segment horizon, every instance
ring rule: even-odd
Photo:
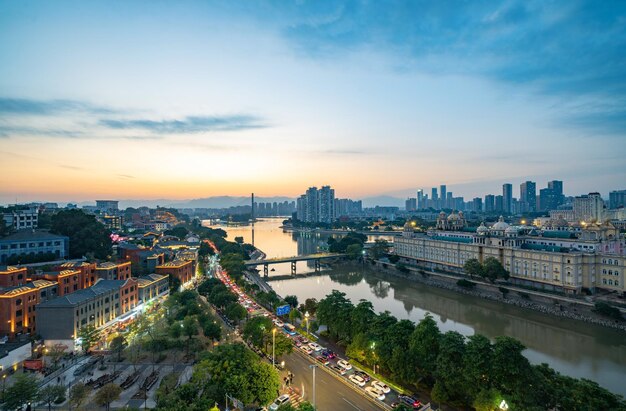
[[[413,197],[417,189],[448,185],[448,190],[467,199],[501,192],[502,183],[513,183],[515,197],[523,180],[537,181],[537,191],[550,180],[563,180],[566,195],[622,190],[626,167],[620,154],[626,152],[624,46],[626,42],[625,3],[580,1],[576,3],[476,2],[458,4],[399,2],[395,8],[379,4],[340,2],[269,2],[241,4],[213,2],[158,3],[139,1],[133,3],[12,1],[0,0],[0,135],[0,203],[43,201],[84,202],[98,198],[187,200],[222,195],[299,196],[308,186],[330,184],[341,198],[361,199],[380,196]]]

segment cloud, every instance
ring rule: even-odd
[[[284,1],[272,2],[272,10],[264,15],[274,14],[285,38],[297,51],[312,58],[332,59],[350,52],[379,51],[391,57],[391,65],[401,71],[416,70],[437,75],[444,74],[478,76],[516,87],[524,86],[534,92],[557,98],[565,105],[573,98],[589,104],[588,111],[595,111],[591,101],[601,99],[613,106],[626,107],[626,2],[584,0],[572,2],[556,2],[517,0],[503,2],[481,1],[435,1],[401,0],[389,2],[362,2],[346,0],[323,2],[299,2],[286,6]],[[609,112],[593,112],[582,116],[577,126],[607,133],[626,133],[626,126]],[[612,124],[608,127],[597,127],[604,119]]]
[[[59,167],[71,170],[77,171],[81,171],[85,170],[84,168],[75,166],[67,165],[59,165]]]
[[[98,106],[82,101],[58,99],[52,100],[42,100],[18,98],[14,98],[0,97],[0,115],[35,115],[44,116],[53,115],[66,112],[86,112],[96,114],[110,114],[117,112],[109,108]]]
[[[118,177],[124,179],[132,179],[136,178],[135,176],[124,174],[117,174]]]
[[[0,124],[0,137],[9,137],[17,135],[39,136],[65,138],[75,138],[84,137],[86,133],[78,130],[71,130],[59,128],[45,127],[19,126]]]
[[[157,134],[185,134],[218,131],[237,131],[241,130],[263,128],[267,126],[258,117],[250,115],[231,115],[229,116],[190,116],[180,120],[162,120],[158,121],[145,119],[134,119],[128,120],[106,119],[100,120],[99,124],[112,129],[119,130],[142,130]]]

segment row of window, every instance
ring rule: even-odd
[[[610,259],[603,259],[602,262],[604,264],[615,265],[619,265],[619,260],[615,259],[616,260]]]
[[[44,247],[44,242],[40,242],[38,243],[25,243],[15,244],[15,243],[8,245],[1,245],[0,248],[1,249],[5,250],[10,248],[11,249],[16,249],[19,247],[21,249],[29,247],[31,248],[40,247]],[[58,241],[47,241],[49,242],[45,242],[45,246],[49,247],[53,245],[54,243],[54,246],[60,246],[62,242]]]
[[[609,270],[603,269],[601,274],[608,275],[606,274],[611,275],[619,276],[619,271],[617,270]]]
[[[603,284],[606,285],[608,284],[609,285],[619,286],[619,280],[615,279],[617,280],[608,279],[608,280],[604,278],[603,280]]]

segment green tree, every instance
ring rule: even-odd
[[[313,298],[307,298],[304,303],[303,307],[304,309],[300,311],[307,312],[312,316],[314,316],[317,310],[318,304],[318,303],[317,299]]]
[[[106,260],[112,253],[112,242],[110,236],[111,232],[92,215],[88,215],[79,210],[64,210],[59,212],[52,217],[51,228],[51,232],[57,234],[64,235],[69,237],[69,258],[80,258],[88,255],[92,255],[96,258]]]
[[[351,312],[350,320],[351,326],[351,336],[353,336],[362,333],[366,333],[372,325],[377,314],[374,311],[373,304],[369,301],[361,299]]]
[[[465,353],[465,343],[464,338],[459,332],[451,331],[443,334],[439,346],[439,352],[436,363],[436,381],[432,393],[433,399],[439,402],[451,403],[455,405],[463,405],[467,401],[464,390],[463,358]]]
[[[39,385],[37,380],[33,375],[29,374],[17,373],[14,377],[14,383],[5,389],[5,393],[3,399],[3,405],[6,410],[11,410],[20,409],[27,404],[36,401],[38,397]]]
[[[430,377],[436,369],[437,362],[437,358],[439,354],[439,346],[441,338],[441,333],[435,321],[430,313],[427,313],[423,319],[416,326],[409,343],[409,351],[412,359],[414,360],[418,370],[417,378],[414,383],[419,382],[419,378]]]
[[[171,229],[164,232],[165,235],[170,235],[178,238],[182,240],[186,237],[189,232],[186,227],[182,225],[179,225]]]
[[[206,324],[203,329],[203,333],[205,337],[211,339],[211,341],[218,341],[221,339],[222,333],[222,329],[216,322],[212,321]]]
[[[113,383],[109,383],[100,388],[96,394],[94,400],[97,404],[105,407],[107,411],[110,410],[110,404],[114,401],[118,399],[122,391],[122,389],[117,385]]]
[[[77,408],[79,408],[82,403],[86,400],[88,396],[92,389],[81,382],[78,382],[70,387],[69,394],[69,400],[71,405]]]
[[[246,322],[243,331],[243,337],[254,345],[261,348],[264,344],[265,337],[267,333],[271,331],[274,326],[270,318],[263,317],[254,317]]]
[[[603,301],[599,301],[595,303],[594,311],[599,314],[611,318],[619,320],[623,319],[621,312],[617,307],[615,307],[608,303]]]
[[[189,349],[192,338],[198,334],[199,330],[198,322],[195,316],[189,316],[185,317],[182,323],[182,332],[187,338],[186,351],[189,355]]]
[[[271,333],[268,333],[266,337],[269,344],[270,343],[275,340],[275,354],[277,358],[285,354],[290,354],[293,350],[293,344],[292,340],[281,332],[277,331],[275,337],[276,338],[272,338]],[[272,348],[268,349],[268,354],[271,354],[271,349]]]
[[[333,289],[332,292],[319,302],[317,310],[317,318],[319,322],[326,325],[329,333],[333,337],[340,340],[350,338],[350,323],[353,306],[349,299],[345,297],[345,293]]]
[[[295,324],[296,320],[302,318],[302,314],[298,310],[294,309],[292,309],[289,314],[288,317],[289,317],[289,321],[293,324]]]
[[[232,302],[226,307],[225,314],[232,322],[238,323],[247,317],[247,310],[240,304],[236,302]]]
[[[464,374],[466,378],[466,390],[472,398],[476,397],[479,391],[491,387],[492,364],[493,348],[489,339],[481,334],[476,334],[469,337],[466,346],[463,363]]]
[[[81,340],[81,346],[82,350],[86,353],[95,345],[100,341],[101,337],[101,332],[93,325],[88,325],[79,329],[78,336]]]
[[[480,389],[480,387],[476,387],[479,391],[472,402],[472,406],[478,411],[499,411],[500,409],[498,399],[500,395],[496,390],[492,389]]]
[[[112,339],[110,344],[110,348],[112,352],[117,354],[117,362],[121,362],[121,355],[123,350],[126,343],[124,336],[120,335],[118,335]]]
[[[348,259],[353,260],[355,260],[362,256],[363,247],[359,244],[351,244],[346,248],[346,252]]]
[[[498,278],[509,279],[509,273],[496,258],[492,257],[485,258],[483,265],[483,273],[485,277],[491,282],[495,282]]]
[[[234,238],[234,241],[239,244],[243,244],[244,242],[244,238],[242,236],[238,236]]]
[[[483,274],[483,267],[479,260],[474,258],[471,258],[466,261],[463,267],[464,271],[472,278],[475,276],[481,277],[485,276]]]
[[[284,299],[284,301],[290,305],[291,307],[295,309],[298,305],[298,301],[297,296],[293,295],[287,295]]]
[[[523,391],[528,385],[530,376],[532,376],[531,367],[529,361],[522,353],[525,349],[524,345],[516,339],[505,336],[498,336],[493,346],[492,375],[493,386],[504,394],[510,394]]]
[[[38,396],[38,400],[47,404],[48,406],[48,410],[50,411],[52,407],[52,403],[58,399],[64,397],[66,390],[63,385],[47,385],[46,387],[42,388],[39,392]]]
[[[376,239],[374,245],[370,248],[369,248],[368,252],[371,258],[376,259],[380,258],[389,252],[390,248],[389,241],[382,239]]]
[[[315,409],[311,403],[307,401],[303,401],[305,402],[300,403],[297,410],[300,411],[315,411]]]

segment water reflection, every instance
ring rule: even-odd
[[[626,386],[622,383],[626,372],[626,339],[623,333],[577,321],[545,316],[536,312],[454,293],[449,291],[425,286],[408,280],[389,276],[374,271],[368,266],[357,265],[336,269],[326,275],[271,282],[272,287],[281,295],[295,294],[301,302],[310,297],[320,299],[335,289],[342,291],[356,304],[361,298],[371,301],[378,312],[387,310],[399,319],[409,319],[417,322],[428,312],[432,313],[442,331],[454,330],[466,335],[480,333],[492,338],[499,335],[507,335],[519,339],[528,347],[524,354],[534,363],[545,362],[564,374],[594,380],[614,392],[626,395]],[[255,224],[255,243],[270,256],[288,256],[313,252],[325,243],[327,236],[316,234],[285,233],[278,227],[280,221],[270,221]],[[249,242],[250,227],[227,228],[230,238],[241,235]],[[291,267],[278,265],[272,275],[289,274]],[[297,272],[313,271],[304,264],[298,263]]]

